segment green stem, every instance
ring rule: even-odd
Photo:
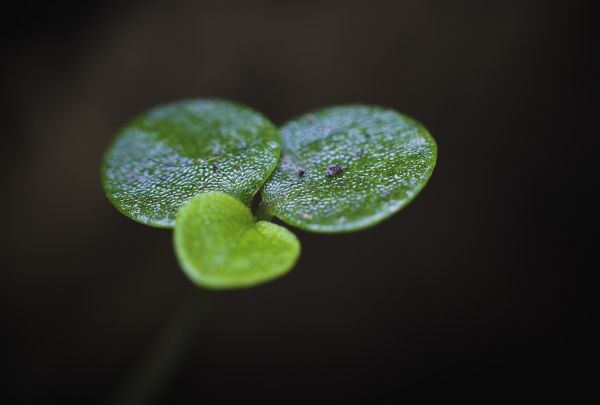
[[[177,314],[152,346],[143,360],[129,379],[127,379],[117,394],[108,404],[113,405],[149,405],[155,403],[167,387],[174,373],[181,361],[187,349],[194,340],[202,320],[207,314],[212,295],[211,291],[199,289]]]
[[[254,213],[254,215],[257,221],[270,221],[273,217],[273,215],[268,206],[264,201],[261,201],[258,205]]]

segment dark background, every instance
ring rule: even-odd
[[[575,239],[580,211],[568,203],[581,197],[582,177],[592,162],[584,158],[598,111],[597,76],[591,75],[591,56],[598,51],[593,30],[597,15],[583,3],[542,1],[499,2],[403,1],[261,1],[96,1],[35,5],[23,2],[3,14],[0,88],[2,145],[2,269],[0,275],[0,355],[5,403],[103,403],[125,391],[137,369],[148,382],[139,383],[159,404],[256,401],[313,403],[357,399],[367,402],[387,393],[400,400],[415,393],[480,395],[480,400],[505,395],[575,393],[585,384],[577,366],[580,317],[572,313],[577,267]],[[440,146],[438,164],[429,185],[409,207],[375,228],[354,234],[323,235],[298,232],[304,251],[295,269],[285,277],[256,289],[200,295],[179,269],[171,247],[171,232],[144,227],[120,215],[104,197],[99,178],[100,157],[115,131],[132,116],[155,105],[182,98],[215,96],[244,102],[280,123],[309,110],[340,103],[358,102],[384,105],[416,117],[428,127]]]

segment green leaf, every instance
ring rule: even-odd
[[[379,107],[354,105],[329,108],[305,115],[286,124],[280,129],[283,139],[282,159],[278,168],[264,186],[262,194],[265,203],[273,214],[289,224],[307,230],[319,232],[341,232],[357,230],[374,225],[406,206],[426,184],[435,166],[437,151],[436,143],[424,126],[412,119],[397,112]]]
[[[254,286],[281,276],[291,269],[300,254],[300,244],[296,237],[287,229],[265,221],[256,222],[249,209],[233,197],[222,193],[204,193],[196,196],[180,209],[177,217],[174,235],[175,250],[181,266],[189,278],[199,286],[217,289],[238,288]]]
[[[178,210],[185,202],[200,192],[218,191],[228,193],[247,205],[276,166],[280,152],[280,136],[276,128],[262,115],[244,106],[221,100],[191,100],[158,107],[136,118],[118,134],[105,156],[102,168],[102,179],[106,194],[113,204],[125,215],[144,224],[160,227],[172,227]]]

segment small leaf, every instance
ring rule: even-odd
[[[289,224],[307,230],[321,232],[340,232],[356,230],[371,226],[390,216],[409,203],[426,184],[435,166],[437,151],[436,143],[425,128],[414,120],[397,112],[379,107],[355,105],[329,108],[303,116],[286,124],[280,130],[283,138],[282,159],[278,168],[264,186],[262,193],[264,201],[273,214]]]
[[[256,222],[249,209],[233,197],[222,193],[204,193],[196,196],[180,209],[177,217],[174,235],[174,243],[177,256],[184,271],[193,282],[200,286],[217,289],[248,287],[266,282],[284,274],[292,268],[300,253],[300,244],[296,237],[285,228],[265,221]]]
[[[102,178],[105,191],[112,203],[125,215],[141,223],[161,227],[172,227],[178,208],[199,192],[218,191],[227,193],[248,204],[276,166],[280,151],[280,137],[276,128],[262,115],[244,106],[221,100],[191,100],[158,107],[135,119],[119,133],[106,154],[102,168]]]

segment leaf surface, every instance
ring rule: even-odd
[[[175,250],[181,266],[188,277],[199,286],[216,289],[225,289],[249,287],[272,280],[288,272],[296,261],[300,253],[300,244],[296,237],[287,229],[269,222],[261,221],[256,222],[249,209],[236,199],[224,193],[204,193],[196,196],[180,209],[177,217],[174,235]]]
[[[277,129],[263,116],[247,107],[222,100],[189,100],[158,107],[136,118],[118,134],[105,156],[101,171],[104,189],[111,202],[125,215],[144,224],[160,227],[173,227],[177,210],[191,198],[201,192],[220,191],[231,195],[247,205],[276,166],[279,157],[281,141]]]
[[[352,231],[372,226],[393,214],[408,204],[426,184],[435,166],[437,154],[436,143],[424,126],[412,119],[395,111],[373,106],[353,105],[329,108],[304,115],[284,125],[280,130],[283,139],[282,158],[277,169],[264,186],[262,193],[264,202],[272,213],[287,223],[303,229],[318,232],[341,232]]]

